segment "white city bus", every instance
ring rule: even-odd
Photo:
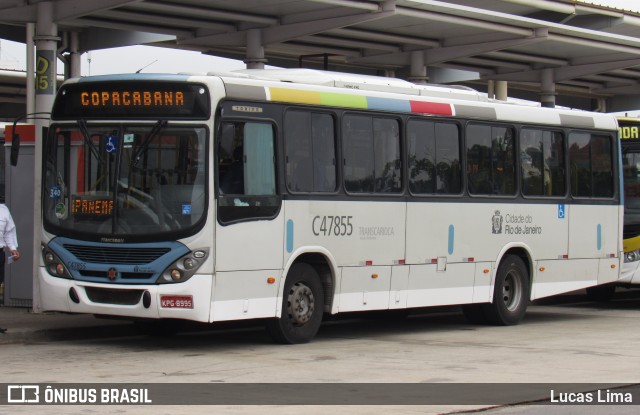
[[[216,75],[115,75],[68,80],[58,91],[43,155],[43,242],[39,284],[43,309],[124,317],[142,321],[192,320],[202,322],[265,318],[267,329],[278,342],[297,343],[313,339],[324,315],[356,311],[404,309],[459,304],[471,321],[507,325],[519,323],[530,300],[618,280],[622,253],[622,216],[619,150],[616,119],[611,115],[499,103],[467,89],[415,85],[401,80],[305,70],[258,70]]]

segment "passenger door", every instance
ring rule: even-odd
[[[215,249],[216,267],[214,290],[213,320],[224,320],[275,316],[278,284],[266,282],[272,277],[278,282],[282,267],[284,239],[284,216],[281,210],[281,197],[276,193],[275,134],[273,125],[268,122],[223,122],[217,148],[217,173],[218,195],[217,200]]]

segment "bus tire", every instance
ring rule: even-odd
[[[591,301],[602,302],[607,302],[611,301],[615,293],[616,289],[616,284],[606,284],[604,285],[600,285],[587,288],[586,291],[588,297]]]
[[[488,323],[495,325],[500,325],[505,326],[518,324],[524,316],[529,300],[530,285],[529,284],[529,274],[525,265],[522,259],[516,255],[507,255],[503,259],[498,268],[494,287],[493,302],[488,304],[483,305],[483,311]]]
[[[306,343],[312,340],[318,331],[322,321],[324,305],[324,294],[321,282],[317,272],[313,267],[305,263],[297,263],[292,266],[287,276],[283,293],[282,309],[280,318],[268,320],[266,324],[267,331],[276,342],[286,344],[293,344]]]

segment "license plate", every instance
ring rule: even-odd
[[[193,296],[174,296],[162,295],[160,298],[160,303],[162,308],[180,308],[193,309]]]

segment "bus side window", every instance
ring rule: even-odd
[[[397,120],[391,118],[373,117],[361,114],[347,114],[343,119],[344,184],[347,191],[353,193],[399,193],[402,188],[400,146],[400,128]]]
[[[467,128],[467,164],[468,186],[470,194],[492,194],[491,164],[491,141],[490,137],[491,127],[484,125],[469,125]]]
[[[276,194],[275,139],[274,129],[270,122],[229,122],[222,125],[218,142],[218,181],[219,185],[218,212],[218,217],[221,224],[227,224],[235,222],[275,217],[280,208],[280,199]]]
[[[299,110],[288,110],[285,115],[285,126],[284,130],[286,159],[286,176],[288,189],[293,192],[333,192],[336,188],[336,167],[334,120],[330,114]]]
[[[564,173],[564,136],[558,131],[549,131],[527,128],[523,128],[520,137],[520,150],[522,185],[522,191],[525,196],[564,196],[565,192]]]
[[[236,132],[235,124],[231,123],[225,123],[221,125],[220,136],[218,142],[217,154],[218,160],[218,180],[220,193],[227,194],[231,194],[231,180],[230,173],[231,167],[234,161],[233,156],[233,150]]]
[[[437,122],[419,119],[411,119],[407,124],[407,137],[409,176],[409,190],[415,194],[458,194],[461,190],[460,139],[457,125],[447,122]]]
[[[512,127],[472,124],[467,127],[467,169],[469,192],[473,194],[484,195],[515,195],[516,186],[515,179],[514,131]]]
[[[594,197],[612,197],[614,188],[613,177],[612,154],[612,144],[610,138],[605,136],[592,136],[592,145],[594,148],[592,152],[593,156],[593,163],[592,167],[593,171],[594,193]]]
[[[583,197],[611,197],[614,195],[612,142],[610,137],[583,132],[572,132],[569,136],[569,153],[571,169],[571,183],[572,195]]]
[[[244,155],[244,170],[243,174],[244,178],[244,186],[245,194],[250,195],[275,195],[276,191],[275,178],[275,154],[273,128],[270,124],[260,123],[246,123],[244,126],[244,139],[243,143]]]

